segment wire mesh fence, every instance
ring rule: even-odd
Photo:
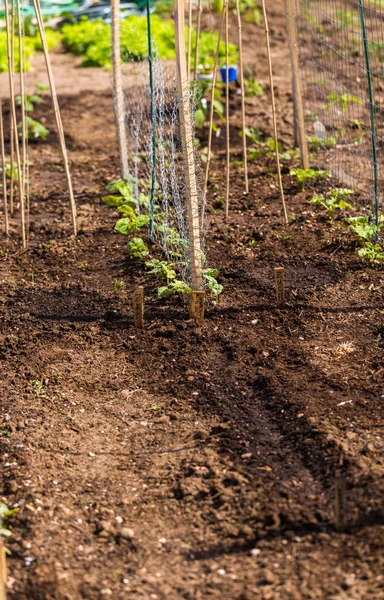
[[[296,122],[299,127],[300,102],[302,102],[303,124],[311,165],[331,172],[332,176],[345,186],[358,192],[376,225],[382,210],[384,154],[384,0],[287,0],[287,14],[288,24],[293,21],[297,41],[290,39],[293,59],[296,53],[296,73],[298,84],[294,85]]]

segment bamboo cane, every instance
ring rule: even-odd
[[[188,9],[188,37],[187,58],[187,67],[188,81],[190,81],[190,66],[192,46],[192,0],[189,0]]]
[[[205,173],[204,192],[204,198],[206,197],[207,187],[208,182],[211,157],[212,138],[213,126],[214,103],[215,95],[215,88],[216,84],[217,72],[219,53],[221,38],[227,4],[227,0],[225,0],[222,12],[220,30],[219,28],[218,42],[215,56],[213,72],[213,76],[211,93],[210,106],[210,117],[209,121],[208,142],[207,160]],[[203,206],[202,223],[204,220],[204,208]]]
[[[26,219],[25,211],[26,197],[25,191],[26,181],[27,148],[27,139],[26,130],[27,126],[26,121],[25,92],[24,63],[23,38],[22,23],[22,19],[20,7],[20,0],[18,0],[17,3],[18,38],[19,50],[19,67],[20,85],[21,107],[22,146],[22,171],[18,179],[22,181],[21,189],[23,194],[24,216],[24,220],[26,232],[26,244],[28,240],[28,219]],[[27,208],[27,214],[28,212],[28,206]]]
[[[15,142],[16,157],[20,198],[21,218],[22,240],[22,246],[24,250],[27,245],[26,240],[25,219],[24,193],[21,164],[20,151],[17,135],[17,127],[15,101],[14,84],[12,69],[12,35],[10,29],[8,6],[7,4],[5,13],[7,44],[8,64],[9,77],[10,97],[11,117],[11,121],[13,125],[13,130]],[[11,172],[13,169],[13,164],[11,161]]]
[[[73,191],[68,159],[66,146],[62,122],[55,85],[50,58],[47,45],[43,21],[39,0],[33,0],[33,3],[35,11],[42,45],[44,54],[47,71],[53,104],[56,122],[63,160],[66,176],[71,208],[74,235],[77,235],[76,214],[76,206]]]
[[[128,154],[127,139],[125,123],[124,98],[122,83],[121,56],[120,45],[120,0],[112,0],[112,75],[115,117],[119,154],[121,178],[124,179],[128,176]]]
[[[175,36],[176,46],[177,79],[179,99],[179,110],[184,161],[185,165],[186,191],[186,196],[188,219],[189,248],[191,271],[191,286],[193,291],[201,290],[203,283],[201,256],[200,231],[197,190],[194,155],[192,128],[192,117],[190,107],[189,83],[185,51],[184,24],[184,0],[175,0],[174,9]]]
[[[242,39],[242,31],[241,16],[240,11],[239,0],[236,0],[236,7],[238,22],[238,33],[239,53],[239,57],[241,97],[242,120],[243,148],[244,175],[245,183],[245,192],[248,193],[249,191],[248,172],[247,155],[246,126],[245,101],[244,76],[243,62]]]
[[[10,189],[10,213],[12,214],[14,210],[14,175],[13,166],[15,159],[15,134],[13,120],[11,117],[10,122],[10,154],[11,166]],[[9,69],[9,62],[8,64],[9,76],[13,78],[14,74],[14,0],[12,0],[11,5],[11,69]],[[8,11],[8,0],[4,0],[4,6],[6,11]],[[17,131],[16,133],[16,144],[17,142]]]
[[[305,131],[305,125],[301,81],[299,75],[299,69],[298,50],[296,30],[295,19],[295,0],[286,0],[287,12],[287,25],[290,44],[292,69],[293,92],[294,98],[294,112],[295,116],[294,123],[295,132],[294,130],[295,144],[297,139],[300,141],[300,148],[302,156],[303,168],[308,170],[309,166],[309,160],[307,143]]]
[[[6,557],[4,545],[2,540],[0,538],[0,600],[6,600],[6,592],[7,576],[6,561]]]
[[[228,63],[229,59],[228,43],[229,31],[228,15],[229,11],[227,6],[226,10],[225,21],[225,42],[226,64],[226,187],[225,210],[225,218],[227,219],[229,215],[229,195],[230,173],[230,133],[229,110],[229,67]]]
[[[202,3],[202,0],[198,0],[197,18],[196,37],[195,47],[194,68],[194,79],[196,82],[197,74],[198,59],[199,49],[199,42],[201,26]]]
[[[2,109],[2,100],[0,97],[0,145],[1,159],[2,175],[3,193],[4,211],[5,235],[9,235],[9,226],[8,207],[7,192],[6,169],[5,157],[4,134],[3,122]]]
[[[272,62],[271,57],[270,42],[268,22],[265,3],[265,0],[262,0],[262,4],[266,38],[266,42],[268,62],[269,77],[271,93],[271,102],[273,125],[275,145],[276,163],[277,164],[278,180],[283,209],[284,215],[284,220],[285,224],[288,224],[288,217],[285,200],[283,187],[281,173],[279,154],[278,140],[277,125],[273,81]]]

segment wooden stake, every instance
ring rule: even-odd
[[[192,47],[192,0],[189,0],[188,9],[188,40],[187,61],[187,67],[188,81],[190,81],[190,68]]]
[[[122,82],[121,56],[120,43],[120,0],[112,0],[112,73],[113,93],[117,138],[119,154],[121,178],[124,179],[128,176],[128,154],[127,139],[125,121],[124,96]]]
[[[1,161],[2,175],[3,193],[4,213],[5,231],[5,235],[9,235],[9,223],[8,210],[7,187],[6,168],[5,157],[4,134],[3,120],[2,111],[2,100],[0,97],[0,147]]]
[[[201,257],[200,228],[194,154],[192,127],[192,119],[190,105],[189,83],[186,62],[184,28],[184,0],[175,0],[174,9],[174,18],[176,49],[178,95],[179,111],[184,162],[186,191],[186,199],[188,219],[189,249],[189,256],[191,268],[192,291],[202,290],[203,284]]]
[[[24,250],[27,245],[26,241],[25,220],[24,191],[21,164],[20,152],[18,140],[18,135],[16,115],[15,99],[13,73],[12,42],[13,37],[10,28],[8,9],[8,4],[6,0],[5,13],[7,45],[9,80],[10,94],[11,120],[13,127],[13,137],[15,140],[16,158],[20,199],[21,217],[22,241],[22,246]],[[11,170],[13,170],[13,163],[11,163]]]
[[[76,206],[73,191],[68,159],[66,146],[60,111],[57,96],[56,90],[46,38],[40,4],[40,0],[33,0],[33,3],[35,11],[42,45],[44,54],[47,71],[51,93],[58,132],[61,149],[66,175],[72,215],[73,230],[75,235],[77,234],[76,215]]]
[[[215,91],[219,54],[220,45],[224,21],[227,4],[227,0],[225,0],[223,7],[217,47],[215,56],[213,72],[213,77],[211,93],[210,106],[210,118],[209,122],[208,143],[208,147],[206,168],[205,173],[204,194],[204,198],[206,197],[207,187],[209,175],[209,171],[211,156],[212,140],[214,107]],[[204,206],[203,208],[202,219],[202,224],[204,221]]]
[[[191,295],[190,312],[190,318],[196,321],[196,323],[204,323],[204,311],[205,291],[192,291]]]
[[[244,173],[245,183],[245,192],[249,193],[248,172],[247,155],[246,126],[245,103],[244,75],[243,64],[242,39],[242,29],[240,9],[239,4],[239,0],[236,0],[236,9],[238,21],[238,32],[239,54],[239,63],[241,95],[242,118],[243,150]]]
[[[195,46],[194,68],[194,81],[196,81],[197,77],[198,56],[199,50],[199,41],[201,25],[202,4],[202,0],[198,0],[197,17],[196,39]]]
[[[285,302],[285,295],[284,272],[284,267],[276,267],[274,270],[274,274],[276,290],[277,307],[280,308],[284,306]]]
[[[284,220],[285,224],[288,224],[288,217],[283,188],[279,155],[279,150],[277,128],[277,124],[275,103],[273,79],[272,64],[269,31],[265,0],[262,0],[263,13],[264,19],[266,37],[267,55],[268,59],[269,77],[271,93],[271,102],[273,125],[275,145],[276,162],[278,175],[278,180],[284,216]]]
[[[0,600],[6,600],[6,594],[7,576],[6,561],[6,557],[4,545],[2,540],[0,538]]]
[[[335,525],[336,531],[341,532],[345,530],[345,483],[344,478],[340,470],[337,468],[335,475]]]
[[[27,123],[26,118],[25,95],[24,62],[23,36],[22,19],[20,7],[20,0],[18,0],[17,5],[18,40],[19,56],[20,95],[21,99],[21,104],[22,152],[22,171],[19,175],[19,180],[23,181],[19,191],[23,193],[22,214],[22,221],[23,219],[23,208],[24,210],[24,225],[26,232],[26,245],[28,244],[29,232],[29,219],[26,219],[25,213],[28,212],[28,206],[26,211],[25,203],[26,197],[25,191],[26,183],[27,149]]]
[[[14,176],[13,167],[15,160],[15,152],[14,148],[15,142],[15,134],[13,120],[11,115],[10,124],[10,154],[11,166],[10,189],[10,213],[12,214],[14,210]],[[11,31],[11,69],[9,69],[9,61],[8,63],[9,77],[13,78],[14,74],[14,0],[11,0],[11,21],[10,25]],[[4,5],[5,10],[8,10],[8,0],[5,0]],[[18,143],[17,136],[17,131],[16,134],[16,143]]]
[[[229,59],[228,44],[229,29],[228,16],[229,11],[227,6],[225,16],[225,38],[226,60],[226,188],[225,211],[225,218],[227,219],[229,215],[229,194],[230,172],[230,134],[229,111],[229,67],[228,63]]]
[[[144,329],[144,290],[143,286],[137,286],[134,291],[132,295],[132,302],[133,310],[134,324],[136,329]]]
[[[301,83],[299,72],[298,47],[297,40],[296,28],[295,9],[295,0],[286,0],[287,14],[287,25],[291,56],[294,105],[295,121],[295,142],[299,138],[302,158],[303,168],[308,170],[309,166],[309,160],[306,136]]]

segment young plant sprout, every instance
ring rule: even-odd
[[[311,200],[311,204],[317,204],[325,208],[329,216],[333,216],[337,210],[352,209],[352,205],[348,203],[345,199],[354,194],[354,190],[344,188],[342,189],[334,189],[325,195],[315,193]]]
[[[290,170],[290,175],[297,177],[298,189],[299,191],[303,191],[306,183],[309,180],[313,180],[323,179],[330,176],[330,172],[321,170],[318,171],[311,169],[294,168]]]

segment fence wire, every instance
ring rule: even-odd
[[[305,133],[312,166],[327,170],[345,186],[357,191],[377,224],[382,207],[383,193],[384,141],[384,0],[295,0],[294,10],[289,10],[289,0],[287,0],[287,18],[293,15],[298,46],[292,45],[292,52],[297,51],[299,76],[301,87]],[[296,102],[300,101],[296,94]]]

